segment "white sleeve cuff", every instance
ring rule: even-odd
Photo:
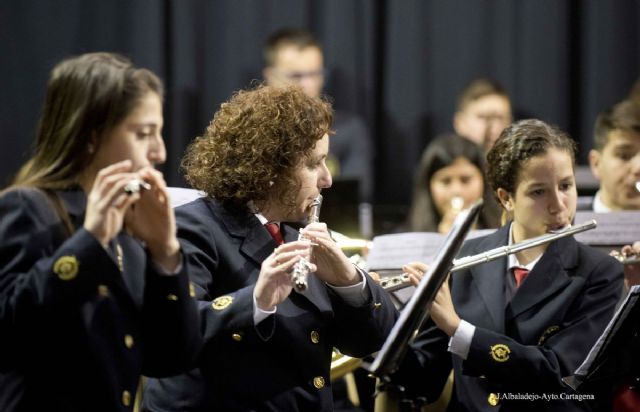
[[[258,307],[255,295],[255,292],[253,295],[253,305],[254,309],[253,314],[254,326],[258,324],[269,316],[276,313],[277,307],[274,307],[274,309],[270,311],[263,310]]]
[[[156,261],[151,260],[151,262],[154,268],[159,275],[164,276],[175,276],[175,275],[179,274],[183,267],[183,257],[181,252],[180,255],[180,261],[177,266],[174,270],[175,271],[171,272],[167,270],[160,265],[155,262]]]
[[[472,325],[464,320],[461,321],[453,336],[449,339],[448,351],[466,360],[469,352],[471,343],[475,332],[475,326]]]
[[[364,305],[369,299],[368,287],[366,289],[366,277],[357,266],[356,269],[360,275],[362,280],[357,284],[349,286],[334,286],[327,283],[327,286],[334,290],[348,305],[356,307]]]

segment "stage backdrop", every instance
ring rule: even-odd
[[[203,131],[221,102],[262,75],[261,45],[269,32],[285,26],[305,27],[313,31],[323,43],[329,75],[326,92],[334,98],[336,108],[356,112],[365,118],[373,137],[376,153],[376,203],[408,204],[413,170],[423,148],[435,134],[449,130],[456,96],[468,81],[478,76],[492,76],[504,85],[512,97],[518,118],[537,117],[569,131],[580,144],[580,159],[583,163],[591,143],[592,124],[598,111],[625,97],[634,80],[639,77],[640,3],[632,0],[480,0],[226,0],[4,0],[0,2],[0,183],[4,185],[30,152],[49,70],[56,62],[67,56],[91,51],[117,51],[130,57],[136,64],[150,68],[163,77],[167,87],[165,114],[168,161],[163,169],[170,185],[182,185],[178,162],[187,144]]]

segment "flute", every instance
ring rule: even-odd
[[[492,249],[486,252],[470,256],[455,259],[451,268],[451,272],[462,270],[479,264],[492,261],[505,256],[548,243],[561,238],[595,228],[597,224],[595,220],[591,220],[579,225],[569,227],[548,233],[513,244]],[[412,286],[409,276],[405,272],[400,274],[383,277],[380,281],[380,286],[384,289],[390,292]],[[374,271],[381,276],[385,274],[402,272],[400,269],[382,269]]]
[[[297,292],[302,292],[306,290],[308,286],[308,276],[310,272],[310,261],[303,257],[294,265],[291,276],[293,285]],[[323,199],[322,195],[318,195],[314,200],[310,206],[310,212],[308,218],[308,223],[317,223],[319,220],[319,214]],[[304,235],[300,234],[298,240],[309,240]]]

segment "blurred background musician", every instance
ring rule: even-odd
[[[499,405],[502,411],[574,411],[589,410],[585,403],[559,397],[568,391],[561,379],[572,374],[584,358],[612,315],[622,289],[622,267],[612,257],[567,237],[452,274],[449,282],[444,284],[431,307],[431,319],[412,345],[399,376],[399,382],[410,394],[424,396],[429,402],[437,399],[449,371],[454,370],[454,391],[448,411],[490,411]],[[459,256],[470,256],[504,245],[520,242],[568,226],[574,217],[577,197],[574,174],[574,143],[565,133],[538,120],[522,120],[506,128],[488,154],[488,178],[510,220],[494,234],[466,241]],[[558,399],[522,400],[508,398],[508,394],[556,394]],[[404,268],[416,278],[427,269],[426,265],[417,263]]]
[[[331,239],[325,223],[310,223],[300,233],[315,243],[307,288],[304,292],[292,291],[291,270],[302,257],[309,259],[310,240],[299,240],[298,223],[308,215],[310,206],[322,190],[331,187],[332,179],[326,164],[332,115],[331,105],[318,97],[309,97],[297,86],[261,86],[251,90],[238,92],[218,110],[206,132],[191,145],[183,161],[187,182],[208,196],[177,208],[178,235],[187,254],[187,261],[201,306],[205,344],[195,372],[168,379],[150,380],[145,395],[145,411],[328,411],[333,409],[330,376],[332,348],[336,347],[346,354],[361,357],[379,349],[395,320],[396,312],[387,294],[365,273],[354,266]]]
[[[307,30],[295,28],[283,28],[271,34],[265,43],[263,51],[264,63],[263,75],[267,84],[274,86],[298,84],[309,97],[317,97],[321,95],[327,74],[324,64],[323,50],[319,41]],[[373,194],[373,169],[374,147],[369,132],[362,119],[355,114],[342,111],[335,111],[332,129],[334,133],[331,139],[330,152],[326,162],[335,179],[357,179],[359,183],[360,202],[371,202]]]
[[[640,192],[636,186],[640,180],[640,103],[630,100],[625,100],[614,105],[599,114],[595,122],[593,147],[589,154],[589,161],[592,172],[600,183],[600,187],[593,200],[591,209],[596,212],[605,212],[621,210],[640,210]]]
[[[455,134],[446,134],[440,136],[430,143],[423,153],[414,178],[413,198],[409,214],[408,230],[447,233],[456,217],[461,210],[469,207],[483,197],[485,204],[477,223],[477,229],[496,228],[500,225],[500,210],[492,195],[484,175],[485,166],[484,153],[481,147],[467,139]]]
[[[13,184],[0,195],[0,291],[0,411],[131,411],[141,374],[151,376],[169,376],[188,369],[200,343],[196,302],[190,297],[187,271],[176,235],[176,226],[162,174],[153,167],[165,161],[166,154],[162,134],[163,85],[151,71],[135,67],[125,58],[111,53],[91,53],[63,60],[51,72],[33,156],[24,164]]]
[[[457,134],[470,140],[484,148],[485,152],[491,148],[502,131],[511,123],[513,118],[511,101],[505,89],[497,81],[487,78],[481,77],[473,80],[462,90],[457,102],[457,109],[454,115],[453,122],[454,129]]]
[[[600,181],[600,187],[594,197],[585,207],[596,212],[603,213],[628,210],[640,210],[640,102],[629,99],[618,103],[600,113],[596,120],[594,130],[594,143],[593,148],[589,153],[589,160],[592,173]],[[634,284],[640,284],[640,264],[625,265],[625,283],[627,287]],[[633,244],[624,246],[620,252],[624,255],[640,255],[640,241]]]
[[[594,128],[594,144],[589,153],[589,162],[593,174],[600,182],[599,190],[591,201],[586,207],[596,212],[603,213],[630,210],[640,210],[640,102],[637,98],[636,92],[632,91],[630,98],[608,108],[598,115]],[[604,391],[600,395],[598,410],[607,410],[613,406],[613,410],[621,412],[635,410],[640,407],[640,370],[638,366],[640,362],[634,354],[638,348],[620,348],[620,353],[627,353],[627,361],[621,362],[625,366],[618,370],[619,375],[611,377],[612,386],[611,391]],[[640,264],[626,264],[624,268],[625,293],[630,286],[640,284]],[[640,256],[640,240],[633,244],[623,246],[621,250],[611,252],[619,256]],[[639,90],[636,84],[634,90]]]

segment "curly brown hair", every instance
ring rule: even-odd
[[[318,140],[330,132],[333,115],[331,104],[324,99],[307,97],[298,86],[278,87],[259,85],[253,89],[236,92],[228,102],[223,103],[203,135],[199,137],[188,147],[182,162],[186,180],[191,186],[224,203],[243,208],[251,202],[255,212],[263,210],[269,196],[279,199],[285,207],[294,208],[296,195],[300,188],[300,183],[295,175],[296,168],[312,151]]]
[[[502,188],[511,194],[515,193],[520,175],[520,170],[529,159],[547,153],[549,149],[554,148],[567,152],[575,165],[576,144],[569,135],[558,128],[536,119],[526,119],[514,123],[505,129],[487,155],[487,178],[492,187],[497,200],[500,201],[496,194],[497,188]]]

